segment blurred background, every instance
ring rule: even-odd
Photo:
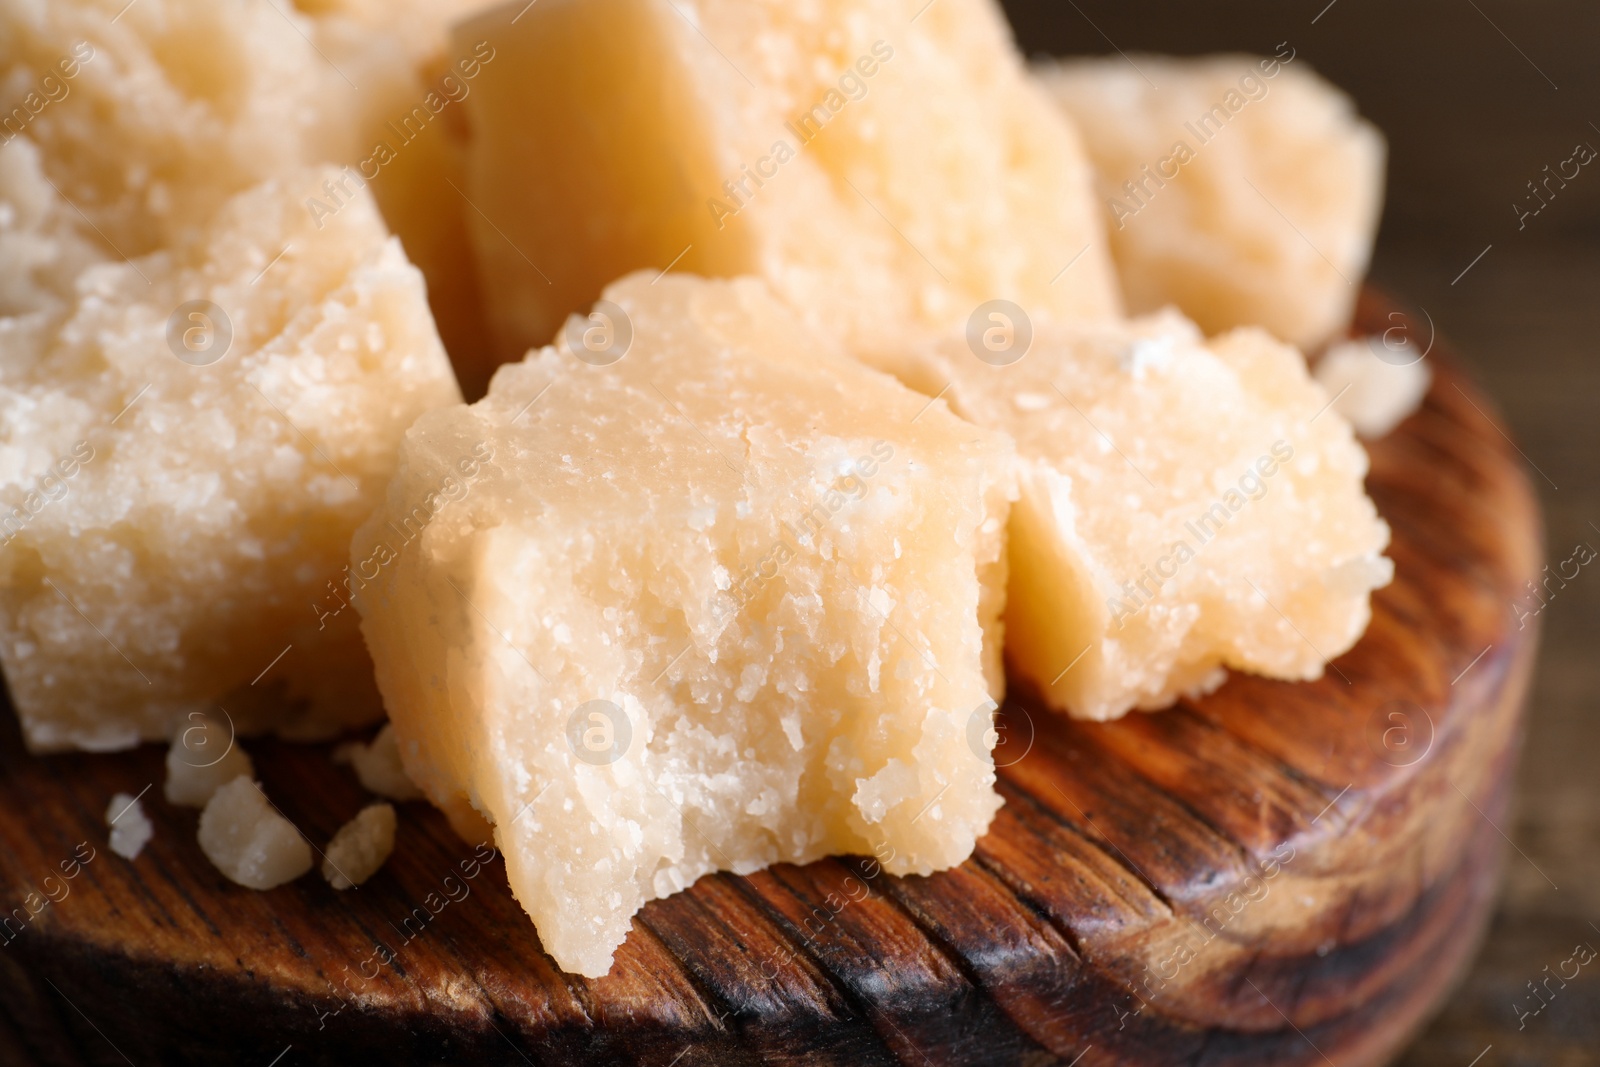
[[[1529,197],[1528,185],[1587,143],[1600,150],[1600,69],[1593,52],[1600,35],[1600,5],[1588,0],[1256,0],[1197,4],[1189,0],[1005,0],[1020,44],[1027,54],[1271,52],[1282,42],[1355,98],[1361,112],[1387,134],[1390,152],[1388,201],[1372,272],[1373,282],[1428,313],[1499,402],[1543,496],[1549,559],[1565,560],[1581,542],[1600,550],[1600,169],[1588,167],[1537,215],[1521,223],[1513,206]],[[1400,1063],[1405,1067],[1477,1067],[1600,1064],[1600,968],[1587,968],[1557,993],[1538,1016],[1518,1019],[1533,1004],[1528,983],[1544,980],[1583,943],[1600,949],[1600,670],[1600,569],[1584,571],[1542,611],[1543,649],[1513,815],[1501,828],[1512,840],[1500,904],[1483,954],[1445,1009]]]

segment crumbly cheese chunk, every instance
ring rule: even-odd
[[[78,278],[69,306],[0,323],[17,331],[0,350],[0,659],[31,749],[113,749],[178,735],[191,711],[210,713],[231,690],[284,683],[307,706],[258,725],[296,736],[325,736],[381,715],[353,613],[338,595],[352,530],[372,511],[393,471],[400,435],[425,410],[458,401],[460,395],[430,319],[420,279],[364,194],[319,228],[304,210],[304,201],[333,171],[313,169],[267,183],[234,199],[194,239],[135,261],[95,265]]]
[[[176,805],[203,808],[219,787],[241,776],[254,777],[254,768],[250,757],[238,743],[232,719],[225,715],[222,720],[193,711],[171,743],[165,760],[166,772],[164,795],[168,802]]]
[[[1419,408],[1432,382],[1431,368],[1424,362],[1424,353],[1408,343],[1391,345],[1376,336],[1334,345],[1318,360],[1313,371],[1315,378],[1333,400],[1334,409],[1347,419],[1362,437],[1375,440],[1386,436]]]
[[[480,0],[235,0],[9,0],[0,7],[0,122],[7,137],[43,148],[49,180],[70,202],[57,222],[107,258],[137,257],[165,247],[203,227],[228,198],[268,179],[311,164],[336,163],[343,169],[328,186],[307,191],[303,209],[316,220],[343,210],[365,186],[375,195],[386,219],[424,275],[441,332],[480,393],[487,377],[476,274],[465,228],[464,169],[460,143],[463,104],[493,46],[476,39],[459,55],[449,49],[448,24],[487,4]],[[0,225],[0,285],[4,285],[4,228]]]
[[[114,795],[108,805],[105,816],[110,831],[109,846],[113,852],[130,860],[135,859],[153,836],[153,826],[143,809],[139,797],[119,792]]]
[[[255,781],[242,775],[217,790],[199,815],[198,844],[211,863],[231,881],[246,887],[265,891],[293,880],[312,869],[311,847],[291,822],[278,812]]]
[[[1004,582],[1003,527],[1012,487],[1008,443],[855,362],[789,314],[757,279],[718,282],[641,272],[609,289],[596,315],[568,323],[561,343],[501,369],[482,403],[429,413],[408,433],[386,506],[356,534],[352,559],[364,629],[409,774],[465,834],[491,821],[514,891],[560,966],[590,976],[604,974],[637,909],[717,869],[741,872],[838,853],[874,853],[895,873],[928,873],[963,861],[999,805],[988,750]]]
[[[1079,126],[1096,168],[1115,258],[1130,310],[1138,314],[1176,305],[1211,334],[1253,324],[1305,349],[1315,349],[1348,324],[1372,250],[1383,198],[1386,149],[1380,132],[1358,117],[1352,100],[1315,74],[1287,44],[1273,57],[1226,55],[1196,59],[1144,56],[1052,61],[1038,69],[1042,84]]]
[[[377,803],[368,806],[338,830],[326,849],[321,869],[322,875],[335,890],[345,890],[364,883],[381,867],[393,851],[397,821],[394,808],[388,803]]]
[[[931,351],[912,382],[980,426],[1006,428],[1016,439],[1022,496],[1012,511],[1009,548],[1011,578],[1005,624],[1008,660],[1056,707],[1082,718],[1111,720],[1134,708],[1156,709],[1219,685],[1228,667],[1285,679],[1312,679],[1362,635],[1370,616],[1369,593],[1391,580],[1393,563],[1382,555],[1390,533],[1362,488],[1368,456],[1308,373],[1300,353],[1257,330],[1240,330],[1206,343],[1193,324],[1172,313],[1123,325],[1089,326],[1038,325],[1025,355],[979,359],[965,342],[951,341]]]
[[[48,175],[107,254],[119,258],[142,256],[202,229],[228,198],[272,176],[306,165],[353,157],[379,115],[412,78],[369,33],[367,53],[335,45],[349,33],[270,0],[138,0],[8,0],[0,8],[0,119],[9,135],[23,135],[43,149]]]
[[[400,755],[396,735],[392,723],[386,723],[370,743],[351,742],[338,746],[333,753],[334,762],[351,764],[362,786],[371,792],[392,800],[403,801],[422,799],[423,793],[406,774]]]
[[[587,307],[611,281],[632,270],[670,268],[709,276],[760,275],[807,321],[839,335],[851,353],[890,368],[910,333],[958,326],[984,301],[1003,298],[1071,317],[1113,317],[1121,310],[1086,160],[1072,126],[1029,80],[994,0],[942,0],[923,9],[895,0],[702,0],[691,8],[672,0],[591,0],[530,5],[516,0],[457,27],[457,49],[487,38],[500,54],[469,97],[471,222],[494,339],[503,359],[549,341],[568,313]]]

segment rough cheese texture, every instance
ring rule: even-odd
[[[1315,363],[1314,376],[1333,400],[1334,409],[1347,419],[1362,437],[1375,440],[1386,436],[1419,408],[1431,385],[1432,375],[1421,350],[1409,345],[1390,346],[1383,338],[1369,337],[1333,346]]]
[[[422,799],[423,793],[407,775],[400,757],[396,735],[392,723],[385,723],[370,744],[352,742],[337,746],[332,757],[336,763],[349,763],[353,768],[362,786],[371,792],[392,800],[403,801]]]
[[[590,976],[604,974],[637,909],[718,869],[749,872],[778,861],[806,862],[831,853],[875,853],[892,873],[928,873],[963,861],[999,805],[987,748],[991,685],[998,687],[1004,520],[1012,491],[1008,443],[853,361],[791,317],[756,279],[722,282],[642,273],[606,291],[632,328],[632,347],[612,366],[593,366],[565,341],[500,370],[485,401],[428,414],[408,433],[386,507],[356,534],[351,573],[368,582],[356,599],[408,773],[466,834],[491,821],[514,891],[561,967]]]
[[[335,890],[344,890],[362,884],[380,869],[393,850],[397,823],[395,809],[387,803],[371,804],[338,830],[326,849],[321,868],[322,875]]]
[[[350,535],[382,496],[402,432],[424,411],[460,398],[429,316],[420,280],[364,195],[319,229],[303,209],[304,198],[332,171],[308,170],[240,195],[191,241],[132,262],[100,264],[79,277],[68,305],[0,322],[0,454],[0,661],[30,747],[112,749],[177,735],[190,711],[211,712],[231,690],[284,683],[307,702],[303,712],[251,725],[299,736],[322,736],[380,716],[355,621],[339,595]],[[219,352],[222,320],[232,328],[226,354],[206,365],[192,365]],[[211,301],[214,311],[174,313],[195,299]]]
[[[254,766],[248,754],[239,746],[231,720],[193,712],[187,717],[188,721],[173,739],[166,757],[166,776],[163,789],[166,800],[175,805],[203,808],[219,787],[241,776],[254,778]]]
[[[298,878],[312,868],[311,848],[296,828],[273,807],[257,783],[243,775],[218,789],[199,815],[198,840],[204,854],[229,880],[248,888],[267,890]]]
[[[314,217],[342,210],[365,184],[376,197],[383,214],[425,276],[441,332],[479,394],[487,377],[477,280],[462,213],[470,209],[451,183],[464,188],[460,111],[479,68],[472,50],[458,56],[447,49],[449,23],[487,4],[477,0],[238,0],[9,0],[0,7],[0,117],[6,133],[44,148],[47,175],[69,202],[61,222],[110,259],[150,253],[201,228],[228,197],[301,166],[330,162],[348,167],[329,189],[308,190],[304,209]]]
[[[804,318],[837,334],[852,353],[889,368],[911,332],[959,326],[983,302],[1000,297],[1070,317],[1113,317],[1121,310],[1085,158],[1072,127],[1028,79],[994,0],[943,0],[922,10],[897,0],[698,0],[543,0],[507,3],[456,29],[457,48],[487,37],[501,53],[469,99],[471,216],[492,331],[502,359],[549,341],[568,313],[587,308],[606,284],[632,270],[669,267],[708,276],[760,275]]]
[[[1144,55],[1050,62],[1038,69],[1042,85],[1077,123],[1096,167],[1114,255],[1130,311],[1141,314],[1175,304],[1210,334],[1253,324],[1305,349],[1316,348],[1347,325],[1368,263],[1381,211],[1386,151],[1381,133],[1357,116],[1352,100],[1316,75],[1287,46],[1271,59],[1231,54],[1190,60]]]
[[[1120,326],[1039,326],[1028,354],[1004,367],[982,362],[960,341],[930,351],[911,384],[948,400],[953,410],[981,426],[1005,428],[1017,441],[1022,495],[1012,512],[1009,547],[1011,577],[1006,616],[1007,658],[1053,705],[1078,717],[1104,720],[1214,689],[1228,667],[1285,679],[1312,679],[1362,635],[1370,616],[1369,593],[1391,580],[1393,563],[1381,555],[1390,533],[1362,488],[1368,457],[1294,350],[1257,330],[1236,331],[1206,344],[1193,324],[1172,312]]]
[[[135,859],[152,837],[154,832],[153,826],[143,809],[139,797],[119,792],[113,796],[106,810],[105,817],[110,830],[109,846],[113,852],[129,860]]]
[[[44,149],[49,176],[76,211],[82,211],[102,249],[118,258],[140,256],[201,229],[228,198],[265,179],[303,165],[351,157],[389,102],[401,96],[410,77],[391,62],[396,50],[378,48],[368,35],[370,62],[358,51],[337,48],[324,25],[270,0],[138,0],[9,0],[0,7],[0,106],[13,120],[6,133],[23,135]],[[28,104],[29,92],[45,99],[36,114]],[[72,77],[59,64],[64,59],[77,61]]]

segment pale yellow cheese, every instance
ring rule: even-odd
[[[809,323],[830,330],[858,357],[890,369],[910,334],[958,327],[985,301],[1001,297],[1068,318],[1114,318],[1120,307],[1086,161],[1074,130],[1028,78],[993,0],[944,0],[925,6],[890,0],[839,0],[802,4],[781,0],[544,0],[506,4],[457,28],[457,49],[486,38],[500,55],[470,96],[470,216],[493,338],[502,359],[548,341],[568,313],[586,307],[611,280],[637,268],[762,277]]]
[[[386,506],[355,535],[351,568],[365,632],[408,773],[464,832],[491,821],[514,891],[563,969],[603,975],[636,910],[716,869],[741,872],[838,853],[873,853],[893,873],[926,873],[962,862],[998,807],[989,753],[991,685],[997,688],[1010,444],[852,360],[790,315],[756,279],[722,282],[640,273],[608,289],[602,317],[572,321],[559,345],[500,369],[485,401],[427,414],[408,432]]]
[[[333,171],[310,169],[239,195],[190,241],[132,262],[95,265],[79,277],[68,305],[0,322],[12,338],[0,348],[0,660],[30,747],[110,749],[177,735],[193,712],[213,713],[229,691],[285,685],[305,706],[277,706],[264,727],[299,736],[322,736],[381,715],[352,612],[338,596],[351,533],[372,510],[394,470],[400,434],[424,411],[460,398],[428,313],[421,282],[364,193],[319,229],[302,205]]]
[[[398,744],[392,723],[385,723],[370,744],[351,742],[338,746],[333,753],[335,763],[350,763],[363,787],[376,794],[393,800],[404,801],[422,799],[423,794],[406,774],[399,753]]]
[[[255,780],[242,776],[219,788],[200,814],[197,838],[203,853],[224,876],[239,885],[260,890],[271,889],[298,878],[310,870],[313,860],[310,846],[294,825],[275,808]]]
[[[1031,345],[1000,354],[954,339],[928,352],[910,381],[980,426],[1005,428],[1017,441],[1021,497],[1012,511],[1009,547],[1011,576],[1006,619],[1007,661],[1056,707],[1082,719],[1112,719],[1134,708],[1156,709],[1217,687],[1228,667],[1285,679],[1313,679],[1362,635],[1370,618],[1369,593],[1391,580],[1392,563],[1381,555],[1390,533],[1362,488],[1368,457],[1327,395],[1309,378],[1301,354],[1258,330],[1236,331],[1206,344],[1193,324],[1172,312],[1123,325],[1085,326],[1034,324]]]
[[[362,884],[380,869],[393,850],[397,821],[395,809],[387,803],[377,803],[368,806],[340,828],[328,845],[321,867],[321,874],[335,890],[345,890]]]
[[[146,255],[202,227],[226,199],[262,181],[304,165],[332,162],[346,168],[326,187],[307,190],[303,208],[317,222],[342,209],[367,185],[414,263],[423,271],[442,334],[478,394],[487,379],[477,281],[465,228],[460,132],[462,107],[491,48],[475,40],[459,55],[448,49],[448,24],[485,4],[476,0],[232,0],[7,0],[0,13],[0,138],[42,147],[46,174],[65,199],[60,222],[109,259]],[[10,282],[0,237],[0,285]]]
[[[1097,171],[1116,264],[1131,312],[1144,313],[1175,304],[1210,334],[1253,324],[1303,348],[1315,349],[1347,325],[1370,258],[1382,204],[1386,149],[1381,133],[1358,116],[1352,100],[1312,72],[1306,62],[1287,42],[1271,57],[1228,55],[1189,59],[1141,55],[1049,62],[1038,68],[1040,82],[1078,126]]]
[[[229,718],[191,712],[171,743],[166,759],[166,776],[163,788],[165,798],[171,804],[203,808],[218,788],[241,776],[253,778],[255,771],[250,757],[238,743],[234,726]]]

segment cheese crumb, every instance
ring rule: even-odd
[[[174,737],[166,757],[166,777],[163,794],[168,802],[177,805],[203,808],[219,787],[241,776],[254,777],[254,769],[250,756],[238,745],[230,720],[220,723],[213,717],[196,712],[189,716],[191,724]]]
[[[422,799],[424,795],[406,773],[402,763],[393,723],[386,723],[370,743],[351,742],[338,746],[333,753],[334,762],[352,766],[360,782],[368,791],[392,800],[407,801]]]
[[[109,846],[113,852],[130,860],[136,858],[153,835],[153,826],[143,809],[138,797],[119,792],[114,795],[107,808],[105,817],[110,828]]]
[[[383,865],[393,850],[397,822],[394,808],[388,803],[377,803],[368,806],[338,830],[327,847],[321,868],[324,877],[335,890],[344,890],[363,883]]]
[[[1333,400],[1333,409],[1349,420],[1362,437],[1375,440],[1386,436],[1418,410],[1431,385],[1432,374],[1421,353],[1408,342],[1391,348],[1380,338],[1365,338],[1342,343],[1329,349],[1315,365],[1314,376]]]
[[[267,890],[298,878],[312,868],[312,851],[295,826],[275,810],[257,783],[243,775],[216,790],[199,817],[198,841],[204,854],[229,880],[249,888]]]

